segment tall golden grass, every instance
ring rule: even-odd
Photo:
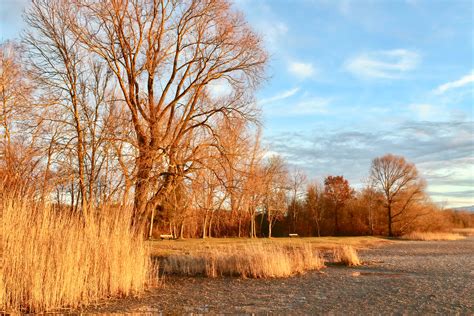
[[[142,237],[133,232],[130,226],[130,213],[126,210],[115,210],[110,209],[106,212],[95,212],[101,215],[90,215],[85,221],[83,216],[75,215],[65,211],[60,211],[29,202],[25,199],[14,199],[8,198],[0,202],[3,213],[3,222],[2,233],[3,237],[2,274],[0,280],[0,311],[9,312],[40,312],[56,310],[60,308],[75,308],[96,302],[101,299],[113,296],[124,296],[138,293],[143,290],[152,274],[149,250]]]
[[[465,237],[459,234],[455,233],[433,232],[413,232],[400,237],[403,239],[409,240],[426,241],[441,241],[446,240],[444,241],[460,240],[465,238]]]
[[[456,228],[458,229],[453,229],[452,232],[459,235],[468,237],[470,236],[474,236],[474,228]]]
[[[332,254],[334,264],[335,263],[339,263],[343,264],[347,266],[357,266],[361,265],[361,262],[358,256],[357,252],[352,246],[348,245],[344,245],[333,249]]]
[[[163,259],[161,265],[165,274],[174,274],[192,276],[197,275],[201,275],[209,277],[228,276],[238,276],[244,278],[266,278],[287,277],[310,270],[318,270],[324,267],[324,262],[319,253],[312,248],[309,244],[296,246],[288,246],[277,244],[265,244],[257,243],[238,246],[224,246],[214,249],[184,254],[176,254],[170,255]]]

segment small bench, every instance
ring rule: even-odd
[[[174,239],[173,235],[161,234],[163,235],[160,235],[161,240],[168,239],[166,240],[170,240]]]
[[[299,237],[299,235],[295,233],[291,234],[289,234],[289,237],[292,238]]]

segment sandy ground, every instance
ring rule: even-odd
[[[430,242],[401,241],[378,248],[361,251],[360,256],[366,264],[362,267],[352,268],[332,266],[320,272],[310,272],[300,276],[284,279],[266,279],[262,280],[227,278],[208,279],[204,278],[167,277],[163,287],[148,291],[143,297],[112,302],[106,305],[87,311],[97,313],[177,314],[229,313],[234,314],[333,314],[340,315],[355,314],[359,315],[374,314],[451,314],[474,315],[474,237],[460,241]]]

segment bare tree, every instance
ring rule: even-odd
[[[11,143],[13,125],[21,121],[28,106],[32,90],[31,84],[28,79],[19,52],[21,48],[19,44],[12,42],[5,42],[0,44],[0,127],[2,131],[2,142],[5,147],[9,147]]]
[[[321,223],[324,217],[325,209],[323,206],[323,191],[318,183],[314,182],[315,183],[311,183],[307,186],[305,200],[305,206],[306,210],[311,216],[311,217],[316,223],[317,236],[320,237],[321,235]]]
[[[39,187],[42,176],[42,152],[38,145],[38,133],[30,133],[28,126],[31,121],[32,107],[32,96],[35,90],[25,66],[22,46],[15,42],[2,42],[0,46],[0,176],[6,191],[15,191],[20,195],[24,192],[35,192]]]
[[[414,201],[421,196],[423,196],[423,192],[425,185],[424,181],[420,178],[417,170],[414,164],[407,162],[404,157],[388,154],[382,157],[375,158],[372,162],[371,170],[370,174],[377,188],[383,192],[385,200],[385,206],[387,211],[388,229],[388,236],[394,236],[393,227],[394,222],[398,221],[401,216],[407,212]]]
[[[324,181],[324,192],[327,199],[332,203],[333,207],[334,218],[335,228],[335,234],[339,234],[339,212],[344,206],[347,200],[353,197],[355,191],[351,188],[348,181],[342,176],[328,176]]]
[[[109,2],[99,1],[74,1],[75,9],[70,9],[69,22],[80,42],[108,65],[127,105],[134,128],[137,152],[136,163],[135,205],[136,219],[142,225],[171,188],[172,178],[180,174],[175,160],[183,142],[198,129],[213,129],[212,118],[233,113],[248,118],[252,117],[252,88],[259,82],[266,59],[260,40],[248,27],[240,14],[232,9],[226,0],[151,1],[145,0],[118,0]],[[211,94],[212,82],[224,81],[230,91],[228,95],[216,97]]]
[[[264,167],[265,190],[264,205],[269,228],[268,237],[272,237],[272,228],[276,221],[282,218],[287,211],[289,183],[288,172],[283,159],[279,156],[272,156]]]
[[[260,144],[261,131],[258,130],[254,141],[246,155],[247,155],[247,159],[244,171],[244,178],[242,186],[242,204],[244,209],[246,209],[249,216],[250,223],[249,228],[249,234],[250,238],[254,238],[257,236],[256,217],[263,203],[265,191],[265,173],[262,165],[263,153]],[[241,227],[240,223],[241,217],[239,217],[239,237]]]
[[[291,229],[290,233],[292,232],[296,232],[296,227],[298,220],[299,201],[304,193],[303,186],[306,182],[307,178],[303,171],[296,169],[290,176],[289,183],[289,187],[291,195],[290,200],[288,207],[288,216],[290,217],[291,225]]]

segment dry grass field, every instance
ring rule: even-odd
[[[456,228],[458,229],[453,229],[452,232],[458,234],[465,236],[474,236],[474,228]]]
[[[363,236],[365,237],[329,237],[307,238],[278,238],[266,239],[224,238],[220,239],[155,241],[151,242],[153,255],[159,263],[162,273],[166,275],[179,275],[190,276],[201,275],[210,277],[225,276],[236,276],[246,278],[263,278],[286,277],[304,273],[311,270],[319,270],[325,266],[325,261],[350,266],[356,266],[361,264],[357,254],[356,248],[365,248],[389,242],[381,238]]]
[[[243,246],[226,245],[217,249],[212,249],[201,251],[196,251],[186,254],[179,254],[169,255],[162,261],[164,273],[192,276],[199,275],[204,275],[208,277],[229,276],[236,276],[244,278],[263,278],[288,277],[297,274],[301,274],[310,270],[318,270],[324,267],[324,261],[319,252],[313,249],[310,244],[298,245],[286,245],[276,244],[250,243]]]
[[[248,279],[223,277],[215,278],[176,276],[166,276],[163,281],[163,287],[152,289],[139,298],[127,298],[113,301],[84,311],[90,313],[124,313],[173,315],[182,314],[212,314],[265,315],[269,314],[322,315],[330,314],[341,315],[377,315],[381,314],[410,315],[471,315],[474,308],[472,297],[474,286],[472,282],[474,255],[474,238],[470,237],[462,240],[425,242],[421,241],[398,241],[359,251],[363,265],[349,268],[338,265],[328,265],[321,273],[314,271],[288,278],[272,278]]]
[[[237,247],[244,247],[250,244],[275,245],[302,246],[309,244],[313,249],[320,250],[331,250],[338,247],[347,245],[357,248],[365,248],[372,247],[392,242],[391,240],[381,237],[367,236],[345,237],[332,237],[327,237],[288,238],[278,238],[264,239],[260,238],[256,239],[246,238],[217,238],[195,239],[171,240],[157,240],[149,241],[151,248],[151,255],[157,257],[162,257],[173,254],[180,254],[199,251],[210,250],[216,250],[230,246]]]
[[[433,232],[413,232],[402,236],[401,239],[407,240],[428,241],[447,241],[460,240],[465,238],[465,237],[459,234],[455,233]]]

